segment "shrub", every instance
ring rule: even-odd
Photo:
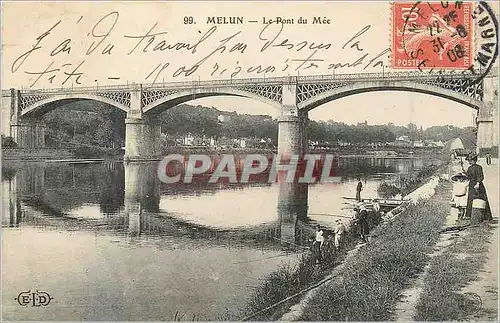
[[[2,135],[1,138],[2,141],[1,142],[2,148],[15,148],[18,146],[16,142],[14,141],[13,137],[7,136]]]
[[[385,183],[387,182],[382,182],[378,187],[377,189],[378,195],[384,198],[389,198],[393,197],[398,194],[400,194],[402,193],[400,189],[395,186],[391,184]]]

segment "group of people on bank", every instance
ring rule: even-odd
[[[314,255],[317,263],[321,263],[323,259],[332,256],[341,249],[347,230],[345,225],[340,219],[336,219],[336,226],[332,233],[325,238],[324,232],[318,224],[316,228],[315,238],[313,242],[312,249]],[[355,216],[350,221],[350,232],[357,234],[363,243],[369,242],[369,232],[370,234],[369,217],[373,217],[372,221],[375,223],[379,223],[381,216],[380,209],[380,205],[377,199],[373,199],[373,212],[369,213],[364,203],[358,203],[354,209],[356,212]]]
[[[471,152],[466,159],[470,165],[465,169],[462,162],[461,164],[463,173],[453,176],[452,180],[456,182],[453,189],[453,198],[456,206],[459,210],[459,219],[468,219],[472,225],[484,221],[491,221],[493,218],[485,186],[483,182],[485,178],[482,166],[477,164],[478,158],[477,154]],[[369,212],[366,207],[361,198],[361,192],[363,188],[362,182],[358,179],[358,183],[356,189],[356,201],[358,203],[354,209],[357,212],[350,222],[350,229],[349,231],[358,235],[363,243],[369,242],[370,222],[377,224],[381,221],[380,205],[378,199],[373,199],[373,211]],[[312,248],[313,253],[316,263],[321,263],[324,259],[333,255],[341,249],[347,229],[342,220],[338,219],[334,230],[325,239],[324,232],[319,225],[317,226]],[[486,155],[486,164],[491,165],[491,157]]]

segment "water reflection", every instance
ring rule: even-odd
[[[197,314],[201,320],[214,319],[228,308],[236,309],[243,307],[248,296],[261,277],[276,269],[282,261],[295,262],[302,248],[314,234],[314,225],[318,223],[327,228],[332,227],[336,217],[323,217],[317,214],[342,213],[344,206],[342,196],[354,196],[358,177],[364,177],[364,197],[376,196],[376,189],[381,180],[392,180],[435,161],[340,158],[336,171],[343,179],[337,183],[313,184],[267,183],[267,176],[258,177],[245,184],[231,184],[226,181],[210,184],[206,176],[196,177],[194,183],[168,185],[158,181],[156,163],[30,163],[9,165],[2,168],[3,262],[4,318],[16,320],[173,320],[176,312],[185,314],[186,320]],[[20,309],[13,300],[21,288],[41,288],[57,292],[58,300],[45,312]],[[108,304],[120,304],[112,308]]]
[[[131,236],[164,234],[173,235],[177,232],[190,232],[198,237],[213,233],[238,232],[238,236],[251,236],[260,237],[262,232],[273,233],[280,243],[302,244],[297,232],[308,226],[312,219],[307,214],[312,200],[315,210],[322,202],[315,195],[321,195],[323,202],[332,200],[328,195],[336,196],[340,202],[340,194],[352,195],[351,182],[360,176],[365,180],[365,194],[377,195],[371,184],[387,178],[393,181],[432,162],[419,159],[344,158],[339,160],[337,172],[343,178],[339,184],[291,184],[281,180],[274,184],[266,183],[267,177],[258,178],[246,184],[235,184],[224,181],[209,184],[206,175],[199,175],[192,184],[179,183],[175,184],[161,183],[156,175],[156,163],[109,163],[95,164],[27,163],[21,166],[5,168],[2,185],[4,200],[4,222],[15,228],[23,222],[27,224],[39,223],[43,217],[52,220],[47,222],[65,227],[72,221],[81,224],[98,225],[105,229],[120,232],[125,232]],[[338,213],[342,206],[336,203],[334,213]],[[311,196],[311,191],[317,193]]]

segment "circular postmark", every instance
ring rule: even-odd
[[[481,297],[477,294],[472,292],[467,292],[461,295],[462,296],[460,306],[460,310],[466,315],[474,315],[478,313],[482,308],[482,301]]]
[[[418,1],[414,3],[403,3],[395,2],[392,9],[393,21],[393,68],[398,69],[426,70],[430,73],[435,70],[441,71],[448,70],[460,70],[464,73],[477,75],[475,82],[479,81],[489,73],[498,55],[498,23],[494,13],[490,6],[484,1],[477,3],[475,9],[472,2],[455,1],[427,2]]]
[[[476,21],[477,28],[476,31],[476,53],[474,61],[478,62],[471,65],[470,70],[473,74],[477,74],[476,69],[479,68],[479,76],[475,81],[477,82],[483,79],[491,70],[498,56],[499,47],[498,30],[498,22],[494,12],[490,6],[484,1],[480,1],[476,7],[472,15],[472,19]],[[474,68],[476,64],[478,67]]]

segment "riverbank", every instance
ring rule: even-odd
[[[79,147],[67,148],[1,148],[1,156],[2,160],[55,160],[64,159],[62,160],[73,159],[119,159],[123,160],[124,152],[121,148],[106,148],[95,146],[77,146]]]
[[[421,200],[407,207],[403,212],[389,220],[384,219],[385,224],[375,229],[372,234],[372,241],[361,248],[358,253],[347,262],[338,274],[339,278],[320,289],[304,309],[298,320],[311,321],[376,321],[393,319],[393,312],[401,292],[408,284],[411,279],[421,272],[428,261],[428,254],[439,238],[439,230],[445,219],[451,185],[445,182],[439,182],[434,195],[428,200]],[[428,194],[432,194],[431,188]]]
[[[310,154],[332,154],[344,157],[362,157],[385,158],[413,158],[430,156],[434,157],[442,152],[442,149],[411,148],[407,147],[394,147],[372,148],[367,147],[357,148],[351,148],[340,147],[338,148],[330,148],[322,149],[318,148],[314,149],[310,148],[308,152]],[[163,149],[163,154],[183,154],[192,153],[226,154],[230,153],[235,154],[277,154],[277,148],[230,148],[218,149],[214,147],[176,146],[178,147],[168,147]]]
[[[4,160],[40,160],[63,159],[85,159],[110,158],[123,160],[123,150],[90,146],[83,146],[71,149],[49,148],[2,148],[0,157]],[[419,149],[401,148],[390,150],[388,148],[374,149],[357,149],[335,148],[333,149],[310,149],[308,154],[332,154],[341,157],[358,158],[362,157],[381,158],[417,158],[435,156],[440,153],[440,150],[432,149]],[[232,148],[218,149],[211,147],[200,147],[178,146],[176,147],[168,147],[163,149],[162,155],[175,154],[210,154],[214,155],[229,154],[241,154],[239,155],[254,154],[271,155],[277,153],[277,149],[269,148]],[[161,160],[161,156],[158,156],[152,160]]]
[[[1,149],[1,160],[40,160],[63,159],[70,159],[75,158],[74,153],[69,150],[65,149],[52,149],[50,148],[38,149],[8,148],[10,149]]]
[[[442,245],[438,250],[439,254],[430,262],[428,272],[423,283],[423,290],[416,306],[415,320],[422,321],[466,320],[483,321],[498,321],[498,315],[498,190],[498,159],[494,159],[492,165],[486,165],[482,164],[485,177],[484,183],[486,187],[494,219],[492,223],[453,233],[447,233],[448,243]],[[456,215],[452,214],[453,220],[456,219]]]
[[[363,263],[357,255],[357,251],[359,247],[359,236],[355,230],[350,230],[346,235],[343,247],[340,252],[329,253],[327,258],[319,265],[315,264],[313,256],[308,253],[303,255],[297,266],[293,267],[285,264],[266,278],[265,282],[252,296],[242,316],[246,320],[258,321],[283,319],[283,314],[287,313],[290,307],[295,304],[301,299],[307,299],[307,304],[300,309],[300,313],[287,316],[285,320],[344,320],[346,312],[339,316],[329,317],[331,313],[322,308],[337,308],[331,304],[338,302],[338,297],[346,297],[341,295],[331,294],[332,298],[324,298],[326,292],[316,285],[329,281],[329,286],[336,283],[336,277],[341,277],[341,281],[352,281],[350,274],[358,265],[365,270],[371,270],[376,260],[369,264]],[[418,217],[422,208],[430,215],[436,207],[435,202],[425,206],[424,201],[411,206],[405,212],[404,220],[394,221],[398,214],[412,203],[408,201],[405,205],[389,213],[381,226],[377,229],[374,222],[370,221],[370,225],[373,229],[372,236],[375,242],[361,247],[361,251],[367,248],[375,248],[364,252],[377,258],[384,254],[385,259],[381,259],[381,264],[394,262],[395,267],[398,262],[391,257],[399,257],[401,240],[405,238],[408,230],[412,230],[416,227],[411,224],[413,218]],[[429,229],[441,227],[436,222],[444,222],[444,218],[435,218],[431,221],[416,222],[432,232],[433,239],[437,239],[438,231]],[[419,255],[418,250],[405,250],[410,258],[407,262],[408,266],[423,266],[424,260],[411,258],[411,256]],[[351,303],[341,302],[339,306],[358,313]],[[421,231],[417,230],[411,233],[426,241],[432,237],[422,234],[417,234]],[[443,200],[440,207],[449,207],[447,198]],[[390,273],[381,283],[393,278]],[[316,290],[313,296],[309,291],[312,287]],[[423,187],[416,190],[414,195],[422,195],[418,192]],[[402,231],[398,226],[409,227]],[[352,297],[360,296],[357,290]],[[429,179],[432,174],[427,174],[425,180]],[[359,317],[353,316],[352,320],[359,320]],[[362,296],[359,301],[364,302]],[[430,194],[425,191],[423,195]],[[393,298],[398,298],[396,293]],[[343,313],[337,309],[337,313]],[[366,258],[363,254],[361,259]],[[305,292],[309,292],[305,297]],[[318,310],[318,315],[314,314]]]

